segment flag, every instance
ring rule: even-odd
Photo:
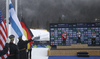
[[[17,39],[23,35],[23,32],[22,27],[20,23],[16,13],[13,7],[11,0],[9,0],[9,13],[10,17],[11,29],[10,33],[11,32],[10,34],[15,36],[15,39]],[[16,43],[16,42],[15,41],[15,43]]]
[[[8,34],[6,24],[3,16],[2,15],[1,10],[0,12],[0,50],[4,50],[3,49],[6,43],[7,37],[8,39]],[[3,56],[0,57],[0,59],[4,59],[7,58],[8,54],[9,56],[9,50],[8,53]]]
[[[26,24],[23,19],[22,17],[22,20],[20,22],[23,29],[24,34],[27,40],[31,39],[33,36],[32,32],[31,31]],[[29,44],[28,42],[27,49],[29,49],[30,48],[33,42],[32,40]]]

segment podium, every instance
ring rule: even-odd
[[[55,47],[50,47],[48,50],[48,54],[47,52],[48,56],[77,56],[77,53],[80,52],[87,52],[89,56],[100,56],[100,46],[89,46],[86,44],[71,44],[71,46],[57,46],[54,48]]]

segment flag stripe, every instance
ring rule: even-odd
[[[28,40],[27,33],[24,28],[23,30],[24,34],[27,40]],[[28,43],[27,46],[27,51],[30,47],[30,43]]]
[[[7,31],[5,27],[5,24],[2,22],[1,26],[4,32],[5,32],[5,36],[7,37],[7,32],[6,34]]]
[[[2,50],[3,49],[0,43],[0,50]]]
[[[3,55],[2,58],[3,59],[5,59]]]
[[[5,46],[5,44],[7,37],[6,39],[2,33],[1,31],[1,39]]]
[[[4,20],[3,19],[4,28],[5,26],[6,37],[8,37],[8,32],[6,24]],[[2,18],[4,19],[3,15]]]
[[[1,35],[1,39],[0,39],[2,47],[4,47],[5,43],[5,41],[4,41],[2,36],[4,35]]]
[[[22,34],[20,30],[13,19],[11,18],[13,17],[10,17],[11,21],[11,24],[13,24],[12,27],[16,33],[17,33],[19,37],[23,35]]]
[[[4,32],[4,29],[1,24],[1,34],[5,36],[3,37],[6,39],[4,39],[6,43],[7,35],[5,30]]]
[[[5,34],[5,33],[1,27],[1,35],[3,36],[5,43],[7,38]]]
[[[31,39],[31,36],[28,30],[23,22],[21,22],[22,28],[26,31],[27,35],[27,38],[30,39]]]
[[[1,47],[5,47],[4,46],[2,42],[0,38],[0,41]],[[0,49],[3,50],[3,48]]]
[[[1,29],[3,28],[0,28],[0,43],[3,48],[5,44],[5,40],[4,42],[5,38],[3,40],[4,34],[3,36]]]
[[[13,8],[13,5],[11,4],[9,4],[9,9]]]

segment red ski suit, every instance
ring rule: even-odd
[[[64,33],[60,36],[62,36],[62,39],[66,40],[67,39],[67,35],[68,34]]]

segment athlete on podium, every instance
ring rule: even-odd
[[[63,40],[63,45],[66,45],[67,33],[68,32],[65,32],[61,35]]]

